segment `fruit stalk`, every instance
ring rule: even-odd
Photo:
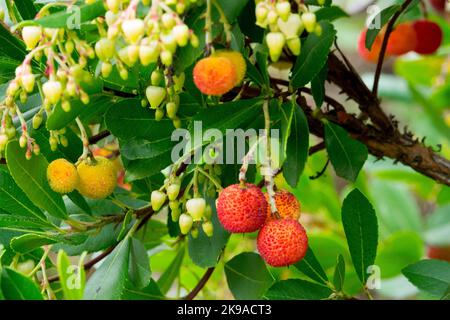
[[[78,161],[79,162],[83,161],[84,160],[88,157],[92,157],[93,159],[92,155],[89,145],[90,145],[88,136],[83,124],[79,118],[78,116],[76,119],[75,119],[80,131],[81,136],[83,145],[83,152]]]

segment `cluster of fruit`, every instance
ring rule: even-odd
[[[319,36],[322,32],[320,24],[316,23],[316,15],[309,11],[308,7],[302,4],[298,5],[298,13],[293,13],[289,0],[261,0],[257,2],[255,10],[257,25],[265,29],[269,28],[270,32],[266,34],[266,42],[269,49],[269,53],[272,61],[277,62],[281,55],[283,49],[286,45],[293,55],[298,56],[301,51],[301,43],[300,36],[305,29],[309,33],[316,32]],[[318,5],[323,5],[325,1],[318,1]]]
[[[217,50],[211,55],[198,61],[195,66],[193,72],[193,79],[196,86],[203,94],[217,96],[223,95],[231,90],[242,82],[246,73],[246,62],[241,53],[229,50]]]
[[[186,5],[198,2],[193,0],[187,1],[174,0],[158,1],[142,1],[143,5],[148,9],[143,17],[138,17],[138,10],[139,0],[124,1],[120,0],[106,0],[108,10],[105,15],[105,24],[101,26],[107,30],[99,33],[104,36],[95,44],[95,51],[101,62],[101,72],[104,77],[109,77],[115,64],[122,79],[128,79],[128,69],[134,66],[139,60],[142,66],[159,63],[159,67],[153,73],[151,77],[151,85],[147,87],[146,95],[152,109],[156,109],[155,119],[159,120],[163,118],[166,111],[169,118],[173,120],[175,126],[178,127],[182,124],[176,116],[179,105],[179,99],[178,94],[183,85],[183,75],[176,76],[172,74],[173,58],[178,47],[184,47],[189,44],[196,48],[199,44],[199,40],[195,34],[183,21],[180,16],[186,9]],[[143,107],[148,104],[144,100]],[[165,101],[166,110],[163,107]]]
[[[398,24],[392,32],[388,40],[386,51],[386,56],[399,56],[411,52],[415,52],[422,55],[430,55],[436,53],[442,43],[443,37],[443,32],[438,24],[429,20],[419,20],[412,22],[406,22]],[[358,50],[361,57],[370,62],[377,62],[381,52],[385,32],[385,28],[378,34],[370,50],[367,49],[365,44],[366,42],[367,28],[361,34],[358,43]]]
[[[288,266],[296,263],[302,259],[305,255],[308,247],[308,239],[305,230],[298,221],[300,214],[300,205],[295,196],[286,191],[277,191],[274,198],[277,212],[273,213],[268,204],[268,195],[263,193],[260,188],[252,184],[234,184],[224,189],[219,195],[217,202],[217,211],[218,217],[221,223],[226,230],[232,233],[243,233],[259,231],[257,239],[257,248],[263,259],[270,265],[276,267]]]
[[[117,183],[117,168],[113,161],[100,156],[89,157],[75,165],[64,159],[58,159],[51,162],[47,169],[47,180],[52,190],[61,194],[68,194],[76,189],[83,196],[93,199],[103,199],[113,193]]]

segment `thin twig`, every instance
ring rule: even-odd
[[[210,278],[213,273],[215,269],[215,267],[212,267],[208,268],[203,276],[195,287],[183,300],[193,300],[197,295],[204,287]]]
[[[384,61],[388,43],[389,38],[393,30],[394,26],[396,22],[400,16],[408,7],[413,0],[406,0],[399,9],[388,22],[383,40],[381,49],[379,57],[375,74],[372,92],[374,96],[378,95],[379,82]]]

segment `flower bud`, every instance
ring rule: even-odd
[[[115,14],[119,12],[120,6],[120,0],[107,0],[106,3],[108,10]]]
[[[175,53],[175,52],[177,48],[177,42],[173,34],[171,33],[167,33],[162,35],[161,36],[161,41],[165,50],[168,51],[170,51],[172,54]]]
[[[151,205],[153,209],[155,212],[159,211],[164,204],[166,200],[167,197],[166,194],[158,190],[156,190],[151,193]]]
[[[161,121],[163,118],[165,114],[164,109],[160,108],[158,108],[157,110],[156,108],[155,115],[155,120],[157,121]]]
[[[205,211],[206,205],[206,201],[202,198],[192,198],[194,199],[189,199],[186,203],[186,208],[187,212],[191,215],[194,221],[201,221]]]
[[[263,2],[257,4],[255,11],[256,19],[258,25],[264,25],[266,22],[269,10],[267,8]]]
[[[118,15],[111,11],[107,11],[105,14],[105,20],[108,26],[110,26],[115,23],[118,17]]]
[[[159,107],[164,100],[166,96],[166,91],[164,88],[155,86],[148,86],[146,90],[146,96],[149,102],[152,109],[155,109]]]
[[[197,36],[192,32],[190,34],[190,43],[192,47],[197,48],[199,45],[199,40]]]
[[[22,29],[22,36],[27,48],[27,50],[31,50],[34,49],[40,40],[42,36],[42,28],[39,26],[27,26]]]
[[[40,155],[40,148],[38,144],[34,144],[33,147],[33,152],[36,156]]]
[[[49,141],[50,147],[52,151],[56,151],[58,147],[58,140],[54,137],[53,136],[49,138]]]
[[[69,143],[67,137],[63,135],[62,135],[58,138],[60,139],[60,143],[63,147],[67,148],[65,147],[68,147]]]
[[[61,104],[61,109],[62,107],[63,111],[68,112],[70,112],[71,108],[70,102],[67,100],[63,100]]]
[[[107,61],[113,57],[115,52],[115,46],[114,41],[107,38],[101,38],[95,45],[95,52],[100,60],[103,61]]]
[[[188,42],[189,38],[189,28],[184,24],[178,24],[180,25],[176,25],[172,30],[172,33],[177,43],[180,47],[186,46]]]
[[[67,42],[66,40],[65,46],[65,50],[66,50],[68,54],[72,54],[74,50],[74,45],[73,41],[69,40]]]
[[[20,138],[19,139],[19,144],[21,148],[25,148],[27,145],[28,140],[26,136],[22,134]]]
[[[19,85],[17,81],[15,80],[14,80],[9,83],[9,84],[6,91],[7,96],[11,96],[12,97],[16,94],[19,89]]]
[[[5,134],[0,134],[0,152],[4,150],[5,150],[6,146],[6,145],[8,141],[9,140],[7,135]]]
[[[43,121],[43,117],[42,116],[40,113],[37,113],[33,118],[32,123],[33,129],[38,130],[41,125]]]
[[[177,222],[178,221],[181,214],[181,209],[179,208],[174,208],[176,209],[172,209],[171,213],[171,217],[173,222]]]
[[[207,220],[211,220],[212,214],[212,207],[208,204],[207,203],[204,214],[204,218]]]
[[[212,237],[213,235],[214,229],[213,225],[211,221],[207,221],[202,223],[202,227],[203,231],[208,237]]]
[[[268,24],[274,24],[276,23],[278,18],[278,13],[277,15],[276,11],[272,10],[268,12],[267,20]]]
[[[175,118],[178,110],[178,105],[174,102],[168,102],[166,105],[166,109],[168,118],[172,119]]]
[[[180,120],[177,116],[176,118],[172,119],[173,124],[176,129],[178,129],[182,127],[182,125],[181,118]]]
[[[176,200],[178,196],[180,189],[180,185],[176,183],[172,184],[167,187],[167,194],[170,201]]]
[[[197,229],[196,227],[191,230],[191,235],[193,239],[197,239],[199,235],[199,232],[198,227]]]
[[[56,104],[60,99],[62,92],[62,87],[60,82],[54,80],[50,80],[43,84],[43,91],[46,99],[48,99],[49,103],[52,104]]]
[[[14,126],[10,126],[12,127],[9,127],[5,129],[5,133],[9,139],[11,139],[15,138],[17,130],[16,129]]]
[[[302,20],[298,14],[291,14],[286,21],[282,20],[283,19],[278,19],[277,24],[280,30],[286,37],[288,39],[295,37],[297,37],[303,32],[304,28],[304,26]]]
[[[301,50],[301,42],[299,38],[297,37],[292,38],[287,40],[287,45],[293,55],[297,56],[300,54]]]
[[[282,20],[286,21],[288,18],[291,12],[291,7],[289,1],[284,1],[282,2],[278,2],[276,5],[276,11],[278,15]]]
[[[158,86],[161,82],[163,78],[162,72],[158,70],[154,70],[151,75],[151,84],[154,86]]]
[[[272,61],[276,62],[280,58],[283,48],[285,44],[285,36],[280,32],[271,32],[267,34],[266,39],[267,44],[269,49],[269,53]]]
[[[141,37],[144,33],[144,26],[145,28],[144,22],[140,19],[133,19],[129,20],[125,20],[122,24],[122,30],[126,39],[130,42],[132,43],[136,43]]]
[[[169,208],[172,210],[178,209],[179,208],[179,204],[180,204],[178,200],[174,199],[176,200],[170,200],[169,203]]]
[[[171,29],[175,26],[176,22],[174,18],[173,14],[168,13],[164,13],[161,17],[161,21],[163,26],[167,29]]]
[[[173,56],[172,52],[171,52],[167,50],[163,50],[160,55],[161,62],[166,66],[168,67],[172,65],[173,60]]]
[[[187,214],[181,214],[179,218],[179,225],[181,233],[185,235],[188,234],[191,229],[193,224],[193,220],[191,216]]]
[[[307,31],[307,32],[311,33],[314,32],[316,24],[316,16],[314,13],[310,12],[305,12],[307,13],[303,13],[301,17],[303,23]]]
[[[103,62],[101,65],[101,73],[104,78],[107,78],[111,74],[113,67],[111,63],[107,62]]]
[[[32,156],[32,154],[31,150],[27,149],[25,155],[26,160],[31,160]]]
[[[159,56],[160,50],[160,46],[158,42],[154,41],[149,45],[141,45],[139,48],[139,57],[142,64],[142,65],[146,66],[152,63],[157,62]]]
[[[122,80],[127,80],[129,75],[128,71],[124,68],[120,68],[119,71],[119,76],[120,76]]]
[[[80,93],[80,99],[82,103],[86,105],[89,104],[90,100],[89,95],[85,92],[81,90]]]

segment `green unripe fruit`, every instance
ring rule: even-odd
[[[193,220],[191,216],[187,214],[181,214],[179,218],[179,225],[181,233],[185,235],[188,234],[191,229],[193,224]]]
[[[166,200],[167,197],[165,193],[164,193],[160,191],[156,190],[151,193],[151,205],[153,209],[155,212],[159,211],[164,204]]]
[[[186,209],[188,213],[192,216],[194,222],[195,221],[201,221],[205,212],[206,204],[205,200],[202,198],[192,198],[194,199],[189,199],[186,203]]]
[[[203,231],[208,237],[212,237],[213,235],[214,229],[213,225],[211,221],[207,221],[202,223],[202,227]]]

